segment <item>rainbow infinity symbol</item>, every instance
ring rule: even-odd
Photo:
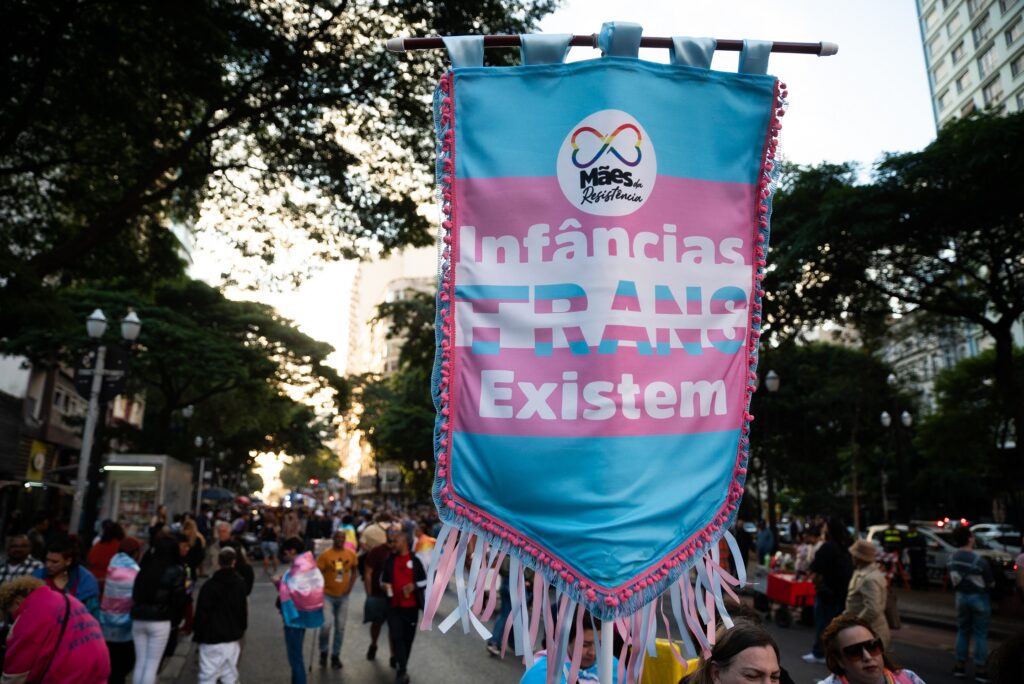
[[[642,156],[640,147],[642,139],[639,129],[631,123],[626,123],[619,126],[607,137],[593,127],[585,126],[578,128],[573,134],[570,141],[573,150],[572,161],[577,168],[585,169],[597,162],[599,158],[609,152],[613,154],[624,164],[629,167],[635,167],[640,163]],[[577,137],[584,133],[590,133],[597,137],[603,144],[593,158],[585,163],[580,163],[578,159],[579,147],[576,142]],[[636,134],[635,148],[636,156],[633,161],[626,160],[613,145],[615,138],[623,131],[629,129]]]

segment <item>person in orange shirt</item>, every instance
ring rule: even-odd
[[[349,595],[354,585],[358,563],[358,559],[354,551],[346,545],[346,531],[340,528],[333,536],[333,544],[321,554],[317,560],[317,566],[324,578],[324,600],[332,609],[334,637],[331,652],[331,668],[342,669],[340,655],[347,616]],[[320,665],[325,668],[327,664],[330,629],[326,623],[320,632]]]

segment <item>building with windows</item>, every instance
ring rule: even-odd
[[[991,109],[1007,112],[1024,112],[1024,0],[916,0],[917,4],[935,120],[938,127],[978,109]]]

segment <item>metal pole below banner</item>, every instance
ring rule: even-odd
[[[613,666],[614,630],[614,620],[606,620],[601,623],[600,634],[599,672],[600,684],[613,684],[614,677]]]
[[[79,457],[69,530],[76,535],[81,532],[80,528],[85,498],[88,486],[89,466],[95,431],[99,416],[99,406],[104,376],[106,353],[106,345],[99,345],[97,352],[90,391],[86,422],[84,428]]]
[[[200,460],[199,475],[196,494],[195,515],[197,519],[200,514],[202,492],[204,487],[205,469],[205,456],[202,456]]]

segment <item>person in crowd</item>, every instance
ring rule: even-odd
[[[294,537],[301,537],[302,532],[301,525],[297,512],[293,510],[288,510],[285,514],[281,527],[281,539],[288,539]]]
[[[582,625],[581,655],[578,667],[578,682],[598,682],[597,661],[594,633],[595,625],[599,630],[599,625],[588,614],[583,617]],[[538,653],[533,665],[525,672],[520,680],[520,684],[543,684],[547,681],[548,653],[543,651]],[[569,646],[569,656],[563,664],[559,681],[563,684],[567,682],[572,667],[571,656],[577,636],[576,620],[571,623],[568,640]],[[618,682],[618,660],[613,658],[613,682]]]
[[[131,608],[133,587],[139,570],[138,562],[141,557],[142,545],[138,539],[127,537],[120,542],[118,551],[109,562],[105,575],[106,579],[100,607],[100,624],[110,657],[111,671],[109,682],[113,684],[123,684],[134,669],[135,653],[132,632]]]
[[[221,549],[228,547],[233,548],[236,552],[236,563],[235,570],[246,581],[247,595],[251,593],[255,580],[255,574],[244,551],[244,547],[237,539],[232,536],[230,524],[226,521],[220,520],[214,524],[215,538],[215,543],[211,545],[211,553],[218,554]]]
[[[0,567],[0,585],[17,577],[33,574],[43,568],[43,563],[31,555],[32,545],[27,535],[16,535],[8,536],[6,548],[7,552],[6,559]]]
[[[808,573],[818,545],[817,531],[809,527],[801,533],[800,542],[797,547],[794,562],[794,568],[798,576],[802,577]]]
[[[413,550],[424,566],[429,568],[436,543],[436,539],[427,533],[427,524],[422,520],[416,523],[415,532],[415,542]]]
[[[988,678],[986,669],[988,632],[991,619],[991,607],[989,593],[994,584],[991,568],[987,561],[974,551],[974,536],[965,525],[954,528],[952,535],[957,549],[950,557],[947,563],[950,585],[955,592],[957,634],[955,648],[954,676],[965,677],[965,668],[972,635],[974,639],[974,676],[976,681],[987,682]]]
[[[923,535],[921,535],[916,524],[909,523],[907,533],[903,536],[908,560],[911,586],[914,590],[924,590],[928,588],[926,541]]]
[[[366,553],[375,548],[383,544],[387,543],[387,534],[391,521],[390,515],[382,512],[377,514],[374,518],[373,522],[366,526],[362,532],[359,541],[361,550]]]
[[[374,660],[377,652],[379,636],[387,618],[388,597],[385,589],[381,583],[381,577],[387,560],[390,554],[388,543],[383,543],[372,549],[364,556],[363,569],[363,578],[366,595],[364,606],[363,624],[370,623],[370,634],[371,642],[368,648],[366,656],[367,660]],[[396,663],[394,647],[389,633],[388,637],[390,660],[392,664]]]
[[[279,540],[277,527],[272,519],[266,519],[260,533],[259,540],[262,553],[262,563],[266,574],[273,575],[277,573],[278,567]]]
[[[501,657],[501,644],[504,637],[505,627],[511,612],[511,596],[509,576],[510,568],[509,559],[506,555],[498,570],[500,579],[499,596],[500,602],[499,613],[494,624],[491,638],[486,641],[486,649],[491,656]]]
[[[751,535],[745,528],[745,519],[738,516],[736,522],[733,533],[736,540],[740,552],[740,556],[745,566],[749,563],[749,553],[753,545],[753,540]]]
[[[51,589],[74,596],[85,606],[97,621],[99,617],[99,602],[100,594],[99,585],[94,575],[78,563],[78,545],[72,537],[64,537],[48,544],[44,568],[34,571],[32,576],[43,580]]]
[[[702,660],[696,672],[684,680],[688,684],[777,684],[782,676],[779,649],[773,638],[761,625],[747,619],[737,619],[731,629],[719,628],[710,655]]]
[[[332,546],[323,551],[317,560],[317,565],[324,578],[324,603],[332,608],[333,642],[329,641],[331,629],[326,626],[320,630],[319,642],[320,648],[320,666],[325,667],[327,663],[329,643],[331,647],[331,668],[342,669],[340,657],[347,617],[349,595],[354,585],[357,571],[358,560],[354,551],[346,546],[347,534],[342,527],[334,533]]]
[[[387,531],[387,541],[390,551],[382,572],[381,581],[389,598],[387,613],[387,622],[394,652],[397,684],[409,684],[408,663],[416,631],[418,613],[424,604],[423,590],[426,585],[426,572],[420,560],[411,552],[409,537],[404,529],[394,526]]]
[[[199,573],[206,554],[206,539],[200,532],[196,521],[190,516],[184,518],[181,527],[181,532],[188,541],[188,551],[185,557],[185,564],[189,569],[193,580],[199,577]]]
[[[868,622],[853,615],[841,615],[833,620],[826,628],[822,635],[827,667],[832,674],[818,684],[926,684],[913,671],[898,668],[888,654],[883,641]]]
[[[345,543],[345,547],[353,551],[353,553],[358,553],[358,537],[354,525],[354,517],[350,514],[346,513],[345,515],[341,516],[338,529],[343,530],[346,536]]]
[[[110,675],[110,661],[99,624],[81,602],[71,594],[53,590],[36,577],[22,576],[0,586],[0,610],[14,621],[6,642],[2,679],[4,683],[35,682],[58,682],[62,684],[104,684]]]
[[[849,584],[853,569],[852,559],[847,548],[845,528],[839,518],[830,518],[822,527],[823,543],[819,546],[810,567],[815,586],[814,618],[815,622],[815,638],[811,652],[801,657],[806,662],[824,664],[825,660],[821,636],[826,626],[843,611]]]
[[[164,528],[168,526],[169,519],[168,510],[165,504],[160,504],[157,509],[156,513],[151,517],[148,530],[150,543],[152,545],[157,536],[163,532]]]
[[[131,609],[132,631],[136,660],[133,676],[133,684],[152,684],[156,681],[157,673],[169,639],[172,627],[180,622],[187,599],[185,581],[185,570],[181,562],[177,540],[169,537],[158,537],[155,544],[143,559],[132,593],[133,604]]]
[[[47,544],[47,536],[50,531],[51,523],[49,515],[46,511],[38,511],[35,515],[33,525],[29,530],[27,534],[32,548],[31,555],[42,563],[45,559]]]
[[[237,552],[232,547],[224,547],[218,555],[218,569],[202,588],[197,601],[194,623],[194,641],[199,644],[199,684],[216,684],[221,681],[231,684],[238,682],[238,663],[241,641],[247,628],[247,595],[244,581],[234,569],[237,558]]]
[[[764,520],[758,520],[758,531],[756,541],[757,562],[767,565],[770,563],[769,559],[775,547],[775,540],[773,530],[766,524]]]
[[[844,614],[859,618],[871,626],[872,631],[882,640],[884,646],[887,650],[891,643],[891,635],[885,615],[886,598],[888,589],[886,578],[876,561],[876,549],[873,543],[866,540],[859,539],[848,548],[854,563],[855,568],[850,581],[847,594]]]
[[[323,578],[316,565],[316,561],[300,537],[290,537],[282,545],[283,560],[291,566],[282,577],[274,579],[278,592],[278,605],[284,624],[285,642],[292,684],[306,684],[306,672],[302,650],[306,629],[319,629],[323,624]]]
[[[96,578],[102,595],[107,567],[112,558],[118,553],[121,541],[125,538],[124,530],[119,524],[111,520],[105,520],[101,525],[101,530],[98,542],[91,547],[86,557],[86,563],[90,571]]]

